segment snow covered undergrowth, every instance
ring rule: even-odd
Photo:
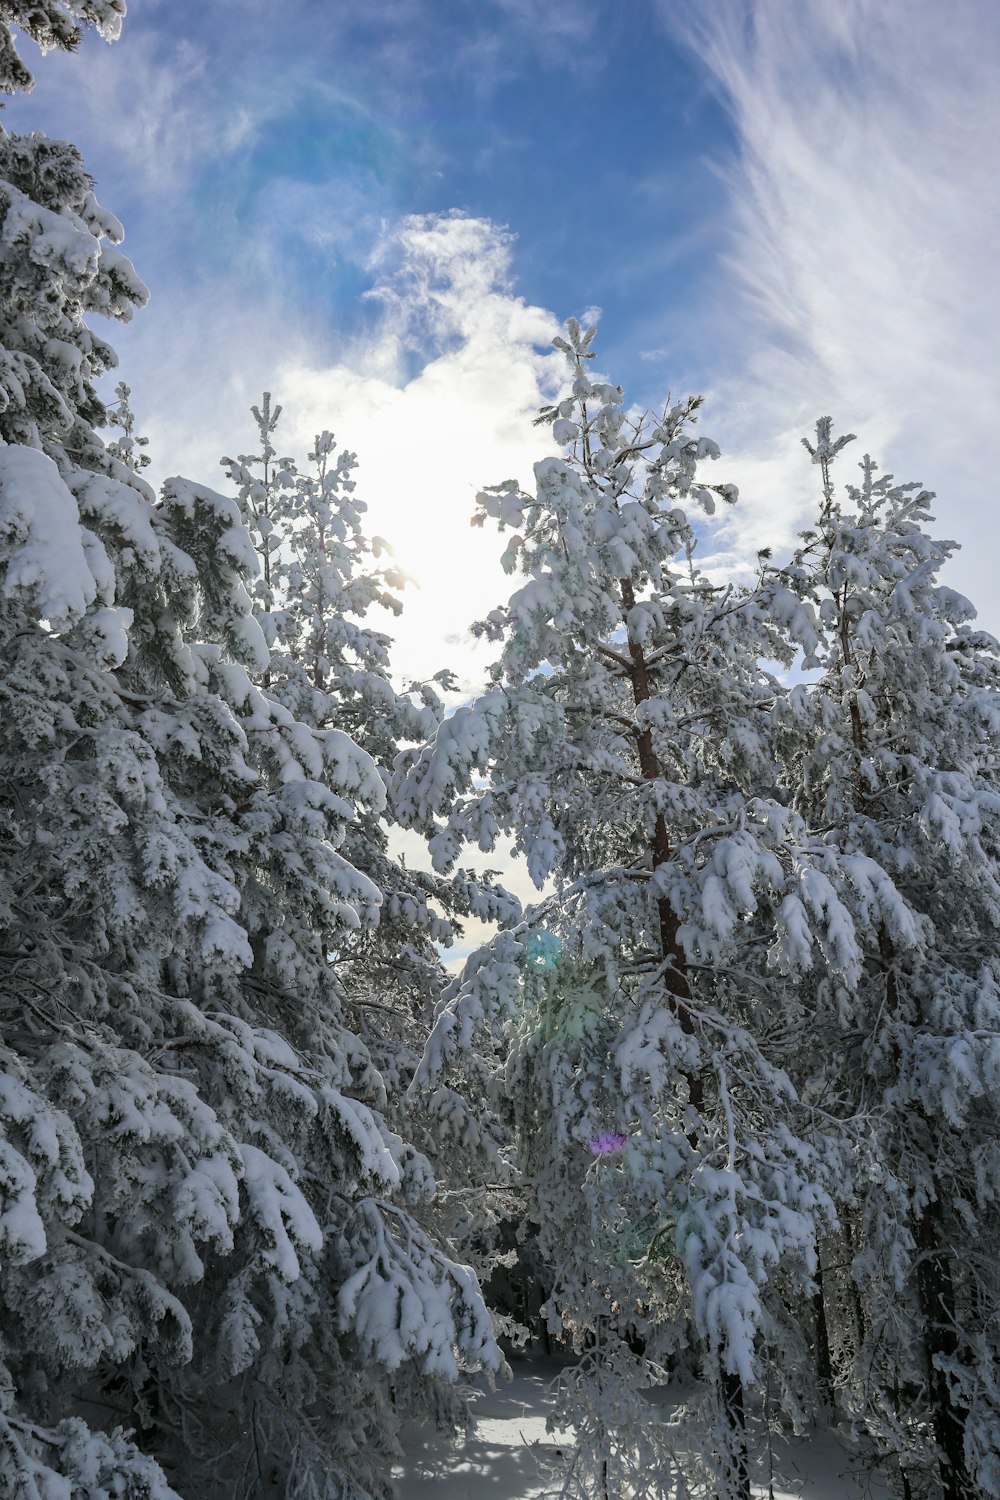
[[[573,1457],[573,1434],[545,1429],[554,1404],[554,1384],[562,1367],[557,1360],[538,1358],[515,1364],[512,1381],[482,1392],[475,1402],[475,1432],[468,1438],[454,1440],[426,1424],[408,1423],[403,1432],[405,1458],[395,1471],[399,1500],[564,1500],[577,1500],[572,1478],[565,1482]],[[849,1447],[844,1435],[836,1431],[818,1431],[803,1439],[774,1439],[770,1456],[765,1451],[756,1454],[754,1493],[769,1500],[890,1500],[891,1490]],[[670,1489],[663,1500],[681,1500],[681,1495]]]

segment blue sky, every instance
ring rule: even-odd
[[[67,134],[81,145],[104,198],[127,224],[129,250],[160,304],[183,302],[190,288],[222,277],[249,302],[275,307],[318,346],[364,330],[373,308],[361,298],[371,284],[370,259],[387,227],[410,215],[462,211],[507,227],[517,237],[510,270],[519,293],[561,318],[598,304],[604,312],[607,359],[666,349],[704,380],[689,309],[702,301],[723,245],[727,192],[714,166],[734,145],[731,125],[702,68],[646,1],[578,0],[368,0],[359,6],[288,0],[276,27],[273,6],[222,3],[176,6],[133,0],[120,43],[111,49],[92,36],[81,59],[48,59],[35,96],[11,109],[13,123]]]
[[[467,529],[476,487],[515,474],[526,483],[543,439],[529,419],[558,371],[543,349],[562,318],[600,308],[600,364],[643,406],[694,388],[708,392],[705,427],[725,447],[718,477],[739,482],[744,499],[713,544],[720,568],[733,568],[766,541],[782,549],[806,520],[815,485],[797,439],[828,410],[904,478],[919,478],[939,492],[941,529],[967,544],[954,578],[1000,628],[993,579],[998,527],[991,489],[1000,465],[1000,294],[997,287],[1000,6],[984,0],[578,0],[283,0],[281,7],[252,0],[133,0],[119,44],[89,39],[80,57],[45,59],[35,94],[8,107],[7,127],[67,135],[81,147],[102,201],[126,223],[126,248],[153,292],[150,307],[114,338],[159,475],[177,471],[220,484],[219,456],[250,445],[248,407],[266,385],[285,406],[285,444],[302,455],[316,429],[329,425],[358,456],[374,529],[389,536],[420,583],[400,630],[400,667],[417,673],[451,662],[473,682],[478,670],[463,629],[503,593],[496,540]]]

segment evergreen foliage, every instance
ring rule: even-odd
[[[379,888],[379,922],[344,934],[329,957],[348,1015],[378,1068],[387,1093],[384,1106],[395,1127],[430,1157],[440,1183],[433,1207],[436,1225],[488,1274],[497,1253],[486,1228],[508,1205],[509,1183],[498,1183],[499,1197],[484,1192],[468,1147],[487,1148],[494,1166],[497,1141],[483,1133],[468,1102],[450,1088],[415,1098],[407,1096],[447,977],[440,955],[459,937],[464,916],[507,925],[521,914],[519,903],[488,877],[461,868],[444,876],[407,863],[401,853],[391,771],[402,747],[431,738],[446,715],[441,693],[455,686],[446,670],[399,693],[390,677],[391,639],[368,618],[374,607],[398,619],[405,576],[392,562],[389,542],[365,534],[366,503],[356,494],[356,455],[338,448],[329,430],[316,436],[306,473],[274,447],[273,437],[283,409],[267,393],[251,411],[257,427],[258,451],[223,460],[261,564],[254,590],[254,614],[270,644],[267,689],[305,723],[344,730],[372,756],[387,790],[384,807],[362,810],[344,832],[343,853]],[[477,1215],[468,1215],[470,1193],[477,1199]]]
[[[567,324],[565,395],[539,416],[564,452],[537,464],[531,490],[509,481],[479,495],[475,523],[499,526],[514,592],[475,627],[498,651],[485,692],[448,711],[449,673],[397,688],[382,618],[399,615],[404,575],[367,527],[353,456],[320,432],[303,468],[275,446],[280,406],[254,406],[255,451],[223,460],[234,497],[177,477],[152,490],[127,383],[100,397],[117,359],[89,319],[128,320],[148,296],[72,145],[0,131],[0,1494],[13,1500],[385,1500],[404,1416],[463,1425],[462,1374],[503,1370],[496,1334],[525,1331],[487,1312],[474,1269],[541,1267],[545,1324],[567,1356],[562,1409],[579,1437],[567,1482],[598,1500],[650,1500],[667,1492],[750,1500],[753,1462],[771,1426],[843,1420],[907,1500],[1000,1499],[1000,1273],[995,1252],[1000,1194],[1000,647],[938,575],[954,548],[931,535],[930,494],[861,463],[859,481],[836,490],[833,468],[847,442],[823,418],[808,449],[822,479],[818,519],[786,565],[763,553],[753,585],[718,585],[699,569],[699,546],[736,487],[705,478],[720,452],[698,429],[698,397],[640,416],[594,368],[593,330]],[[32,87],[13,37],[72,51],[86,28],[117,38],[125,0],[10,0],[0,7],[0,90]],[[509,837],[540,892],[530,910],[459,862],[468,844],[488,852]],[[496,930],[455,976],[441,962],[468,916]],[[423,839],[433,868],[412,868],[400,850]],[[654,1417],[654,1391],[665,1384],[679,1399]]]

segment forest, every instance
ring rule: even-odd
[[[479,694],[459,695],[448,672],[401,684],[383,618],[405,614],[401,571],[367,521],[363,468],[329,430],[298,458],[282,452],[280,392],[264,394],[247,421],[251,452],[224,458],[226,489],[176,477],[152,489],[140,420],[103,329],[138,312],[148,296],[73,144],[0,129],[0,1496],[10,1500],[389,1500],[406,1423],[463,1433],[473,1381],[502,1383],[531,1349],[559,1360],[558,1423],[575,1435],[551,1494],[574,1500],[750,1500],[769,1435],[838,1428],[899,1498],[1000,1497],[1000,992],[1000,646],[940,574],[955,546],[937,536],[931,492],[892,476],[825,415],[802,441],[815,518],[790,553],[764,548],[728,581],[698,562],[739,495],[696,395],[645,413],[601,373],[593,328],[570,318],[555,344],[565,364],[559,396],[537,414],[553,445],[528,488],[484,473],[472,523],[495,534],[512,590],[471,627],[494,657]],[[15,28],[45,50],[75,51],[85,27],[117,40],[125,0],[7,0],[0,16],[0,90],[32,87]],[[538,898],[525,907],[485,865],[505,840],[525,863]],[[470,920],[490,934],[460,965],[449,960]]]

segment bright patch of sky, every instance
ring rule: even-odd
[[[738,481],[745,496],[716,547],[721,566],[736,567],[764,543],[786,547],[811,507],[816,486],[797,438],[826,410],[898,473],[938,489],[941,528],[968,545],[953,573],[994,626],[992,475],[1000,470],[1000,294],[993,264],[999,229],[1000,9],[990,0],[687,0],[367,0],[363,3],[133,0],[120,44],[87,40],[83,58],[47,58],[35,94],[8,107],[7,126],[66,135],[80,145],[104,203],[126,222],[128,251],[154,293],[150,308],[114,338],[159,475],[177,471],[220,486],[219,456],[250,447],[249,405],[268,387],[285,406],[282,447],[301,456],[321,426],[358,453],[374,531],[387,535],[419,583],[397,630],[399,669],[420,674],[453,664],[471,685],[483,670],[463,632],[506,593],[497,540],[467,527],[476,487],[514,475],[526,483],[545,440],[530,419],[559,373],[545,346],[563,317],[601,308],[600,364],[642,405],[707,388],[705,429],[726,448],[718,477]]]

